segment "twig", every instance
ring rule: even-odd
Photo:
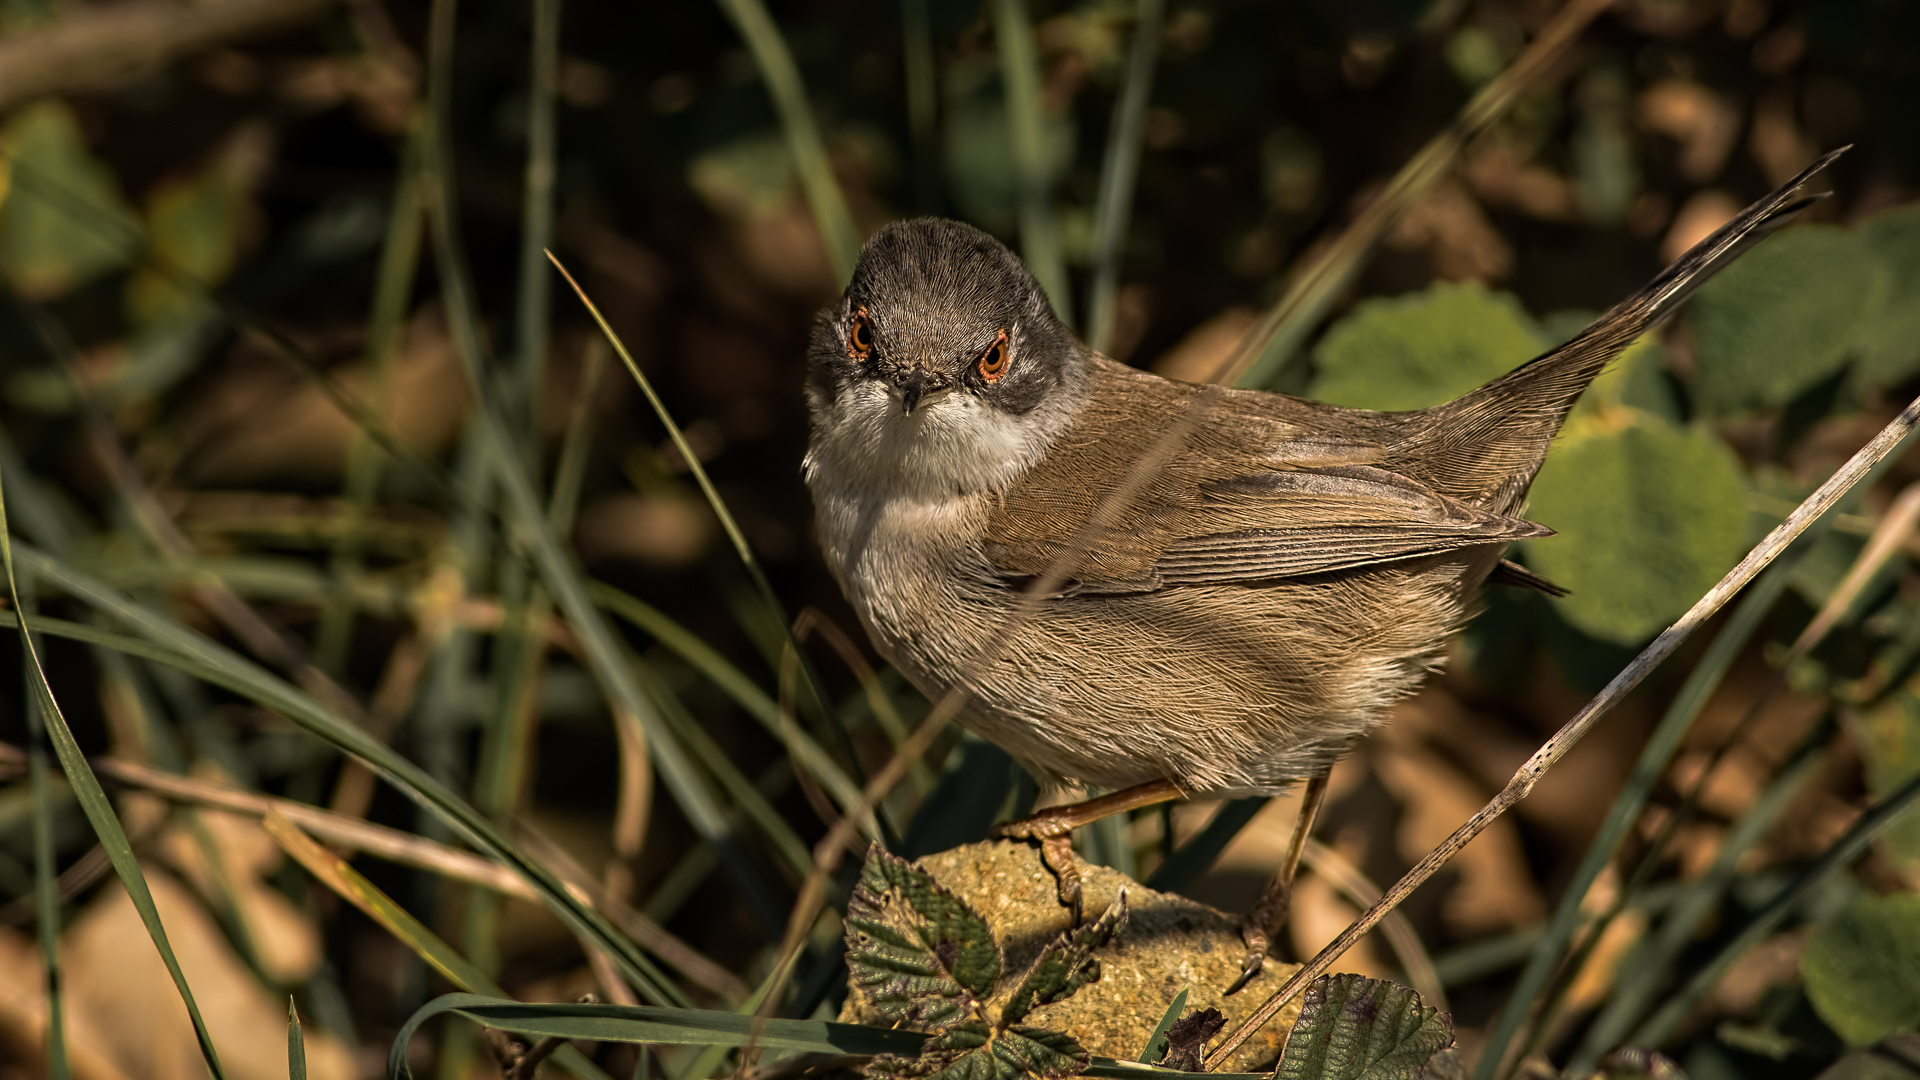
[[[127,81],[180,57],[229,40],[299,23],[332,6],[335,0],[217,0],[199,3],[154,2],[69,6],[59,19],[38,28],[13,33],[0,40],[0,111],[36,97],[107,88]]]
[[[1779,525],[1706,595],[1643,651],[1591,701],[1526,761],[1498,795],[1423,859],[1344,932],[1296,972],[1217,1047],[1207,1060],[1208,1071],[1217,1071],[1241,1045],[1391,911],[1501,815],[1527,795],[1547,770],[1560,761],[1606,712],[1635,687],[1822,514],[1867,474],[1874,464],[1894,451],[1920,422],[1920,398],[1916,399]]]

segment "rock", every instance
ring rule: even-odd
[[[1066,1000],[1038,1008],[1023,1022],[1068,1032],[1094,1055],[1136,1060],[1168,1006],[1183,988],[1189,990],[1186,1013],[1213,1007],[1225,1014],[1229,1032],[1277,988],[1297,966],[1269,960],[1258,977],[1229,999],[1221,993],[1238,976],[1244,951],[1235,918],[1184,897],[1153,891],[1114,870],[1077,859],[1089,919],[1104,911],[1124,887],[1130,915],[1113,942],[1098,952],[1103,977]],[[916,860],[916,864],[983,915],[1004,950],[1008,978],[1025,969],[1047,942],[1068,927],[1069,912],[1058,902],[1055,879],[1040,861],[1037,847],[1024,842],[994,841],[964,846]],[[1299,1009],[1297,999],[1243,1046],[1225,1071],[1271,1072]],[[854,987],[839,1017],[849,1023],[884,1023]]]

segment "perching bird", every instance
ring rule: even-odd
[[[1117,793],[1012,824],[1002,834],[1039,839],[1067,900],[1078,900],[1066,838],[1072,828],[1107,813],[1173,798],[1271,793],[1318,776],[1435,668],[1489,575],[1553,589],[1502,558],[1509,542],[1551,532],[1518,516],[1528,489],[1569,409],[1611,358],[1681,304],[1705,280],[1812,200],[1797,189],[1835,153],[1744,211],[1570,341],[1463,397],[1425,410],[1391,413],[1337,407],[1276,393],[1208,388],[1157,377],[1096,354],[1062,324],[1032,275],[1002,243],[966,224],[929,218],[888,224],[867,241],[843,299],[817,319],[808,355],[811,441],[804,465],[825,557],[879,651],[931,699],[962,688],[959,722],[1002,747],[1046,785],[1105,788]],[[1252,968],[1265,950],[1264,926],[1249,924]]]

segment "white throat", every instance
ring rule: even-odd
[[[879,380],[860,380],[844,387],[831,403],[815,403],[814,431],[803,469],[810,486],[856,490],[872,498],[930,502],[1004,489],[1033,466],[1071,416],[1046,406],[1016,418],[986,404],[961,388],[906,415],[899,401]]]

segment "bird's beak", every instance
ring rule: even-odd
[[[952,389],[952,384],[930,386],[926,373],[918,370],[910,370],[895,378],[894,387],[900,396],[904,415],[911,416],[917,408],[931,404],[950,393]]]

